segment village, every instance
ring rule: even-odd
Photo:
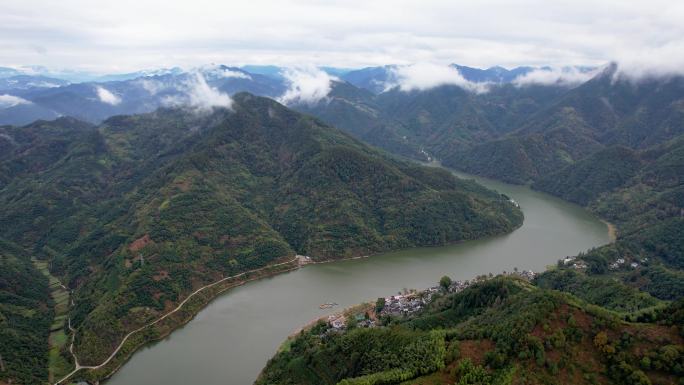
[[[367,308],[363,311],[345,311],[328,316],[327,321],[331,331],[341,331],[348,328],[350,322],[354,323],[354,327],[375,327],[380,325],[379,320],[385,317],[405,317],[420,311],[438,295],[448,293],[457,293],[462,291],[474,284],[485,281],[495,276],[491,274],[478,276],[471,280],[459,281],[461,280],[452,281],[446,277],[442,279],[439,286],[433,286],[421,291],[413,289],[405,289],[394,295],[378,299],[374,309]],[[519,271],[515,268],[513,272],[503,272],[503,275],[513,275],[528,281],[534,279],[536,273],[528,270]]]

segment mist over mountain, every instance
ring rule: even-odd
[[[198,287],[224,277],[287,263],[294,254],[309,254],[316,260],[356,256],[415,246],[432,246],[508,232],[518,227],[523,217],[509,198],[436,168],[420,167],[403,158],[439,162],[453,168],[509,182],[525,184],[582,205],[620,226],[618,241],[578,257],[587,267],[587,273],[556,271],[514,299],[525,303],[530,292],[549,301],[549,285],[610,309],[637,309],[622,316],[635,320],[654,306],[682,297],[682,146],[684,134],[684,79],[680,76],[634,76],[613,63],[602,67],[479,68],[422,64],[346,69],[337,68],[209,65],[186,71],[175,68],[106,76],[107,81],[78,82],[6,71],[0,81],[0,155],[0,199],[2,203],[0,249],[7,271],[35,283],[36,291],[4,290],[23,305],[3,310],[14,317],[32,306],[50,306],[46,286],[27,255],[39,255],[75,294],[68,314],[75,329],[74,349],[82,365],[103,362],[127,333],[162,315]],[[40,317],[23,317],[17,327],[0,329],[12,335],[12,345],[27,345],[43,356],[51,313]],[[609,267],[617,258],[652,262],[632,274],[613,275]],[[192,310],[135,341],[139,346],[167,333],[192,316]],[[24,372],[13,358],[11,373],[18,378],[45,378],[45,363],[37,363]],[[601,294],[607,286],[619,293],[610,298],[587,292],[589,286]],[[59,355],[68,368],[70,353],[65,350]],[[86,372],[89,380],[100,380],[99,372]],[[119,365],[125,358],[118,356],[110,365]]]
[[[668,0],[488,0],[467,2],[448,0],[243,1],[185,0],[62,1],[4,0],[0,2],[0,385],[187,385],[550,385],[684,385],[684,2]]]
[[[371,67],[358,70],[351,70],[332,67],[314,67],[244,66],[240,68],[221,65],[208,65],[185,71],[177,67],[109,75],[89,75],[86,82],[72,82],[73,77],[57,72],[33,68],[29,71],[7,68],[0,77],[0,124],[27,124],[37,119],[52,119],[57,116],[71,116],[95,123],[114,115],[147,112],[160,107],[193,103],[191,94],[205,83],[217,92],[229,95],[242,91],[278,99],[290,104],[311,104],[327,97],[333,82],[345,82],[378,95],[397,87],[403,90],[428,90],[436,86],[451,84],[473,91],[486,92],[490,88],[519,81],[523,84],[552,83],[557,82],[559,86],[568,86],[561,80],[568,71],[545,68],[520,67],[510,70],[494,67],[485,70],[457,65],[448,66],[422,65]]]

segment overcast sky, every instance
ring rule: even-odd
[[[430,62],[439,64],[456,63],[480,67],[530,65],[597,65],[616,60],[638,69],[681,71],[684,66],[684,1],[673,0],[623,1],[556,1],[544,0],[458,1],[346,0],[278,0],[214,1],[131,0],[104,1],[70,0],[0,0],[0,66],[41,65],[56,69],[68,68],[101,72],[122,72],[140,69],[174,66],[190,67],[210,63],[232,64],[327,65],[342,67]]]

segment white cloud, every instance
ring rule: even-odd
[[[421,91],[445,85],[454,85],[473,92],[480,93],[487,92],[489,84],[485,83],[476,83],[466,80],[457,69],[447,65],[442,65],[430,63],[418,63],[409,65],[396,66],[389,70],[392,74],[391,79],[385,85],[386,90],[396,87],[403,91],[411,91],[416,90]]]
[[[633,80],[652,77],[658,77],[678,75],[684,75],[684,37],[679,41],[670,41],[656,47],[643,48],[638,51],[634,50],[621,50],[620,56],[616,58],[618,65],[618,75],[624,76]]]
[[[513,84],[519,87],[534,85],[548,85],[573,86],[581,84],[587,81],[599,73],[603,69],[600,67],[593,69],[585,69],[574,67],[550,68],[540,68],[519,76],[513,80]]]
[[[104,103],[109,104],[114,106],[120,104],[122,100],[119,96],[104,88],[100,86],[96,86],[97,95],[101,102]]]
[[[227,68],[221,65],[213,64],[205,65],[195,68],[190,71],[194,72],[198,72],[202,74],[205,78],[210,80],[210,81],[222,78],[234,78],[251,79],[250,75],[244,72]]]
[[[153,96],[158,94],[161,92],[171,89],[176,89],[177,86],[163,81],[150,78],[142,78],[135,80],[135,83],[146,91]]]
[[[209,85],[203,75],[199,72],[195,72],[186,82],[178,87],[179,94],[165,97],[162,103],[168,106],[189,106],[201,111],[206,111],[218,107],[231,108],[233,102],[230,96]]]
[[[228,69],[223,69],[220,73],[221,76],[225,78],[237,78],[250,79],[251,81],[251,76],[245,73],[240,71],[236,71]]]
[[[3,94],[1,95],[0,96],[0,108],[6,108],[11,107],[22,104],[31,104],[31,102],[23,98],[12,95],[7,94]]]
[[[314,104],[326,98],[331,89],[332,83],[336,78],[323,71],[318,68],[309,66],[309,67],[288,68],[283,71],[283,75],[289,85],[288,89],[282,96],[278,98],[281,103],[286,104]]]
[[[684,2],[669,0],[586,0],[564,1],[532,0],[485,0],[468,2],[448,0],[376,0],[315,1],[307,0],[253,0],[245,2],[218,2],[211,0],[176,1],[159,0],[103,2],[96,7],[86,0],[43,1],[38,0],[2,0],[0,7],[0,48],[2,65],[33,64],[110,73],[177,65],[188,68],[208,63],[299,65],[334,65],[347,67],[428,62],[444,64],[455,63],[477,67],[530,65],[543,66],[601,65],[614,60],[641,74],[669,72],[684,73],[683,43],[684,39]],[[37,46],[49,47],[46,53],[30,48]]]

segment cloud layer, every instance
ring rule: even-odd
[[[392,75],[390,80],[385,85],[386,90],[396,87],[403,91],[422,91],[444,85],[454,85],[462,88],[466,90],[478,93],[486,92],[489,86],[487,83],[476,83],[466,80],[457,69],[447,65],[442,65],[430,63],[418,63],[414,64],[394,67],[390,70]]]
[[[516,86],[543,85],[575,86],[587,81],[599,73],[603,67],[599,67],[592,69],[586,69],[574,67],[551,68],[547,67],[534,70],[518,77],[512,81]]]
[[[247,2],[218,2],[210,0],[176,1],[171,3],[161,0],[104,2],[96,7],[86,0],[67,0],[56,2],[33,0],[3,0],[0,5],[0,65],[40,64],[55,68],[85,69],[111,72],[179,65],[187,68],[207,63],[300,65],[304,64],[354,67],[395,63],[429,62],[443,64],[456,63],[478,67],[530,65],[536,66],[601,65],[613,60],[620,62],[627,71],[642,74],[684,72],[684,2],[668,0],[605,0],[601,1],[491,0],[464,2],[449,0],[427,0],[423,2],[404,0],[337,0],[318,2],[307,0],[254,0]]]

